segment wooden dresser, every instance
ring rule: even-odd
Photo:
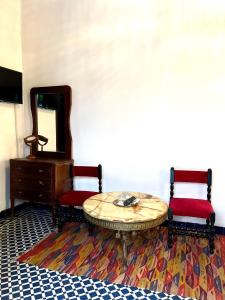
[[[53,224],[55,225],[56,222],[55,215],[56,202],[59,195],[71,189],[72,185],[72,179],[71,173],[73,161],[72,160],[54,159],[47,159],[43,158],[29,159],[24,158],[22,159],[16,158],[18,159],[10,159],[10,194],[12,214],[14,210],[14,205],[15,199],[19,199],[46,204],[50,205],[52,207],[53,217]]]

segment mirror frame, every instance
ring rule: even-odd
[[[38,135],[38,127],[37,104],[37,100],[36,95],[42,93],[59,93],[64,95],[65,106],[64,113],[64,128],[63,133],[65,137],[65,152],[55,151],[39,151],[37,142],[32,146],[32,153],[35,157],[40,158],[64,159],[71,159],[72,149],[72,141],[70,125],[71,99],[71,87],[66,85],[61,86],[36,87],[31,88],[30,93],[32,120],[33,118],[33,128],[32,135]],[[59,133],[56,132],[56,140]]]

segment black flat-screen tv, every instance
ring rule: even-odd
[[[22,73],[14,70],[9,69],[2,67],[0,67],[0,102],[5,102],[22,104]]]

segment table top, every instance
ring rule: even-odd
[[[168,205],[158,197],[147,194],[136,192],[129,192],[129,194],[136,197],[139,201],[137,205],[129,207],[123,207],[117,206],[112,202],[117,199],[123,192],[110,192],[106,193],[98,194],[89,198],[84,202],[83,206],[84,212],[86,217],[90,222],[103,227],[118,230],[123,230],[127,231],[136,230],[141,230],[154,227],[159,225],[166,220],[167,216]]]

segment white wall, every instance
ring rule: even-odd
[[[11,104],[0,102],[0,125],[1,129],[0,138],[0,211],[9,207],[9,159],[17,157],[21,154],[21,143],[20,135],[23,130],[23,116],[22,105]],[[0,66],[20,71],[22,70],[21,36],[21,5],[20,0],[0,0]]]
[[[128,190],[148,192],[159,196],[168,201],[169,197],[169,167],[206,170],[210,166],[213,170],[213,201],[217,217],[216,225],[225,226],[224,216],[225,212],[224,167],[224,156],[223,129],[225,125],[224,113],[225,107],[225,29],[224,25],[225,13],[225,1],[187,0],[160,1],[156,0],[65,0],[22,0],[22,42],[25,95],[29,95],[30,87],[67,84],[72,87],[73,99],[71,122],[73,141],[73,153],[76,164],[91,164],[102,163],[104,174],[104,191],[117,190]],[[27,104],[26,116],[29,120],[26,125],[27,133],[31,132],[31,115]]]

